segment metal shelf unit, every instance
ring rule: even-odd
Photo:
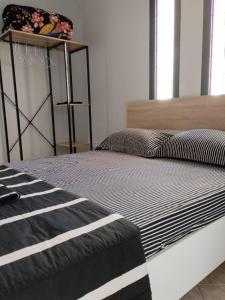
[[[91,94],[90,85],[89,49],[87,45],[78,42],[65,40],[39,35],[13,30],[9,30],[0,36],[0,41],[8,42],[10,47],[10,51],[12,74],[14,93],[14,101],[5,93],[4,88],[1,63],[0,64],[0,84],[2,103],[3,119],[4,125],[7,159],[9,163],[11,159],[11,153],[17,143],[19,144],[20,159],[23,160],[23,146],[22,137],[29,126],[32,126],[53,149],[53,154],[57,156],[57,146],[69,148],[70,153],[76,152],[77,148],[89,145],[91,151],[93,149],[92,130]],[[45,48],[47,52],[49,88],[49,93],[31,119],[30,119],[23,113],[19,107],[19,102],[17,90],[17,82],[15,66],[15,58],[13,46],[14,43],[22,45]],[[59,107],[65,107],[67,110],[69,141],[64,143],[56,144],[55,118],[54,111],[54,106],[52,84],[51,59],[50,57],[52,48],[64,52],[66,87],[66,103],[62,105],[55,105]],[[88,95],[87,104],[74,104],[73,85],[72,58],[72,54],[82,50],[86,52],[87,83],[88,91]],[[78,142],[76,139],[75,124],[75,113],[74,108],[79,105],[88,106],[89,126],[89,142]],[[35,118],[48,100],[50,101],[51,113],[52,135],[52,142],[33,124]],[[8,122],[7,124],[6,100],[10,102],[10,104],[14,106],[16,111],[16,121],[18,138],[12,146],[9,145]],[[21,125],[20,118],[21,116],[28,122],[26,127],[21,131]]]

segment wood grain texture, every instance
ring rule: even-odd
[[[219,96],[202,96],[183,98],[176,98],[164,101],[159,101],[155,100],[151,101],[147,100],[143,101],[134,101],[128,102],[127,109],[127,128],[143,128],[176,129],[182,129],[180,130],[199,128],[210,128],[222,130],[225,130],[225,95],[221,95]]]
[[[9,30],[1,35],[0,36],[0,40],[4,41],[8,41],[9,39],[9,32],[13,33],[12,34],[12,41],[15,43],[21,43],[27,45],[35,46],[44,48],[53,47],[62,43],[57,49],[60,50],[64,50],[63,46],[66,42],[68,49],[69,52],[72,52],[76,50],[82,49],[87,46],[87,45],[74,41],[69,41],[52,37],[41,35],[24,32],[15,30]]]

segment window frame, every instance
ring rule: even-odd
[[[157,47],[157,38],[156,34],[157,30],[157,4],[158,0],[149,0],[149,8],[150,12],[149,15],[150,19],[149,26],[150,24],[149,37],[149,94],[149,99],[151,100],[156,99],[156,87],[155,89],[156,75]],[[181,20],[181,0],[175,0],[174,23],[174,55],[173,78],[173,97],[179,97],[180,75],[180,42]]]
[[[201,81],[201,95],[209,95],[210,93],[210,87],[211,67],[211,60],[212,44],[211,37],[213,28],[212,15],[213,8],[214,4],[214,0],[204,0],[203,22],[203,32],[202,53],[202,60]]]

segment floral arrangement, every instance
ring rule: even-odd
[[[3,12],[3,17],[4,23],[3,32],[10,29],[19,30],[25,32],[33,33],[38,34],[59,38],[70,40],[72,39],[73,29],[73,24],[71,20],[66,17],[59,14],[49,12],[39,9],[31,7],[14,5],[7,5]]]

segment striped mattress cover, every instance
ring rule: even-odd
[[[97,202],[113,212],[121,214],[138,226],[141,232],[141,236],[146,258],[150,257],[174,242],[225,215],[225,169],[211,165],[168,159],[148,159],[131,155],[104,151],[90,152],[61,156],[38,160],[21,162],[12,165],[12,167],[28,173],[73,193]]]

